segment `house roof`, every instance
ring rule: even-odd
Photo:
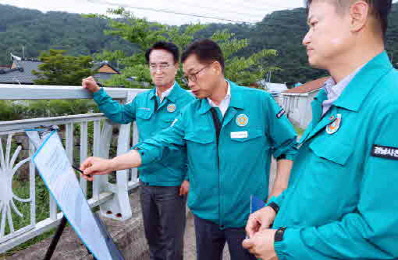
[[[109,80],[112,76],[116,74],[120,74],[120,72],[109,64],[108,62],[104,61],[105,62],[101,62],[97,68],[94,68],[97,70],[97,74],[94,75],[94,79],[95,77],[98,81],[103,82],[106,80]]]
[[[324,77],[306,83],[297,87],[287,90],[282,93],[286,94],[295,94],[310,93],[319,89],[320,89],[329,77]]]
[[[115,74],[120,74],[120,72],[109,64],[108,62],[101,62],[98,68],[94,68],[100,73],[104,73]]]
[[[36,80],[37,76],[32,74],[32,70],[39,71],[38,67],[42,62],[35,60],[14,60],[12,66],[6,67],[0,67],[0,84],[34,84],[34,80]],[[101,81],[107,80],[111,78],[111,76],[116,74],[120,74],[120,72],[107,63],[103,61],[98,68],[98,73],[93,76]]]
[[[38,70],[38,66],[43,62],[28,60],[22,60],[20,61],[14,61],[13,67],[10,69],[11,68],[6,68],[0,69],[0,83],[7,84],[14,84],[18,83],[23,84],[33,84],[35,79],[37,79],[37,77],[36,76],[32,74],[32,70]]]

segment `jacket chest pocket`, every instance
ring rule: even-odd
[[[245,129],[247,130],[235,131],[230,131],[230,139],[235,142],[241,143],[245,142],[249,142],[262,136],[264,136],[264,134],[262,130],[260,129]]]
[[[212,131],[211,130],[209,134],[209,129],[202,129],[204,130],[199,130],[191,132],[187,132],[184,137],[188,144],[189,143],[200,145],[204,145],[212,143],[216,142],[215,141],[215,136],[214,136]]]
[[[151,112],[153,111],[147,110],[138,110],[136,116],[138,121],[139,120],[149,120],[151,117],[153,113]]]
[[[205,129],[199,130],[198,130],[186,133],[184,137],[185,142],[187,147],[188,159],[191,163],[198,164],[202,165],[203,167],[210,162],[214,161],[216,157],[217,150],[215,142],[215,136],[213,132],[209,129]]]
[[[136,121],[139,132],[141,132],[140,136],[142,136],[143,132],[146,135],[150,134],[153,129],[152,130],[153,127],[151,123],[152,111],[146,110],[138,110],[136,116]]]
[[[170,127],[174,120],[174,118],[167,118],[165,119],[160,119],[160,127],[161,129],[165,129],[169,127]]]
[[[260,129],[253,128],[248,128],[248,129],[236,131],[232,131],[228,132],[228,139],[227,148],[229,148],[225,150],[225,155],[232,156],[230,157],[237,161],[249,158],[248,157],[248,154],[251,154],[252,158],[263,154],[264,150],[268,149],[269,147],[267,144],[264,132]]]
[[[171,125],[175,119],[176,117],[177,119],[178,113],[176,112],[172,113],[166,112],[167,113],[159,114],[158,113],[159,118],[157,119],[160,129],[165,129],[171,126]]]
[[[298,173],[302,175],[297,181],[302,183],[296,186],[302,186],[303,197],[307,199],[311,199],[314,208],[322,208],[327,201],[329,209],[322,212],[324,219],[332,218],[341,212],[344,207],[345,202],[350,201],[354,201],[357,197],[360,179],[361,171],[358,171],[358,162],[353,162],[354,146],[347,143],[340,139],[330,138],[316,138],[311,141],[308,148],[311,155],[302,161],[302,170]],[[313,200],[313,193],[315,191],[317,199]]]
[[[335,164],[342,166],[346,165],[350,157],[353,152],[353,145],[346,144],[338,140],[330,140],[323,138],[315,138],[309,145],[309,147],[316,156],[322,159]]]

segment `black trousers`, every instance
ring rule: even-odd
[[[202,219],[194,215],[195,227],[196,238],[197,254],[197,260],[221,260],[224,247],[227,242],[231,258],[231,260],[256,260],[255,256],[249,253],[250,252],[242,247],[242,241],[246,238],[245,228],[230,228],[220,229],[220,226],[210,221]]]
[[[145,234],[149,246],[150,256],[150,260],[183,260],[183,241],[186,219],[186,196],[179,196],[179,186],[148,186],[141,182],[141,206],[142,210]]]

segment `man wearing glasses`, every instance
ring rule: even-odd
[[[228,243],[231,259],[235,260],[256,259],[240,245],[245,237],[245,224],[250,211],[250,196],[255,195],[266,200],[268,195],[269,175],[271,156],[275,157],[278,161],[277,177],[271,195],[277,195],[287,186],[293,157],[296,152],[296,134],[284,112],[267,92],[240,86],[224,78],[224,59],[220,47],[213,41],[205,39],[191,43],[182,55],[183,69],[186,76],[188,85],[198,99],[186,106],[178,118],[173,122],[172,127],[139,144],[131,152],[108,160],[91,157],[84,162],[81,168],[85,174],[107,174],[111,171],[144,165],[150,165],[163,157],[163,150],[171,148],[185,148],[188,156],[188,172],[190,183],[190,190],[188,204],[194,215],[197,251],[197,260],[221,260],[224,246]]]
[[[182,149],[172,151],[166,147],[161,161],[139,168],[141,189],[141,203],[145,233],[149,247],[151,259],[158,259],[177,260],[183,258],[183,238],[185,226],[186,195],[189,189],[189,183],[186,179],[186,152]],[[184,106],[194,99],[187,91],[183,90],[175,80],[178,68],[179,51],[175,44],[168,42],[156,42],[145,54],[155,88],[139,94],[130,104],[122,105],[112,99],[103,89],[98,86],[92,76],[83,80],[83,87],[93,93],[93,97],[102,112],[110,119],[115,122],[125,124],[136,121],[139,132],[139,141],[144,141],[170,126]]]

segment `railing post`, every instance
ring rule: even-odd
[[[88,123],[86,122],[82,122],[80,125],[80,164],[87,158],[88,152]],[[84,194],[87,196],[87,180],[81,176],[80,177],[80,186],[82,189]]]
[[[116,185],[114,190],[115,196],[110,200],[106,202],[100,206],[101,212],[102,215],[112,219],[123,220],[129,219],[132,215],[128,190],[129,169],[117,171],[116,176]],[[123,154],[129,151],[130,148],[131,124],[124,124],[120,125],[118,141],[117,148],[117,155]],[[124,101],[125,104],[132,101],[136,95],[137,92],[129,91],[127,97]]]

